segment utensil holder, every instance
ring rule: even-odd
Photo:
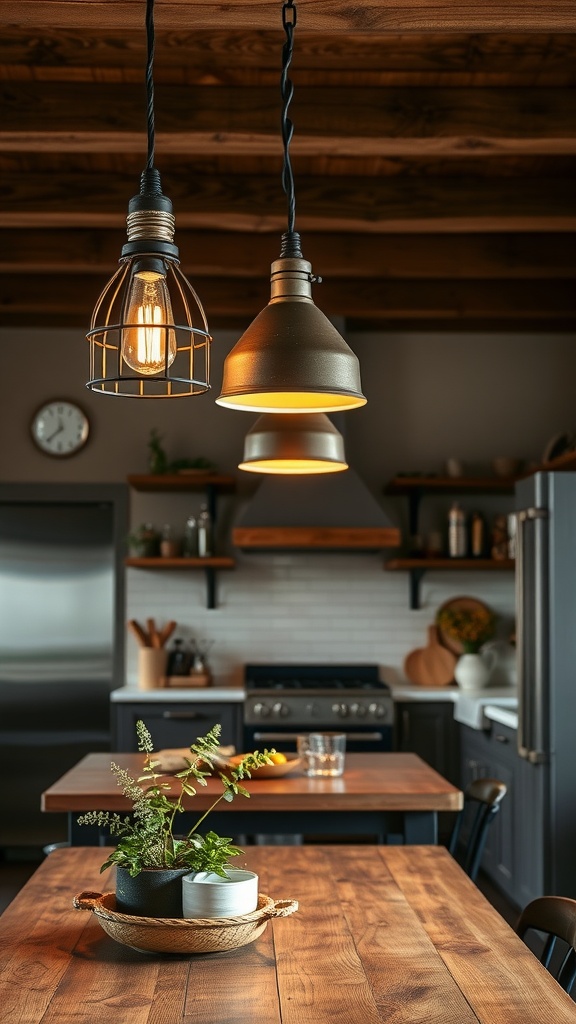
[[[149,690],[163,687],[167,666],[167,652],[165,648],[141,647],[138,653],[138,687],[142,690]]]

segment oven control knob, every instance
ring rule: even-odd
[[[382,718],[386,717],[387,712],[385,706],[381,704],[375,703],[371,703],[368,708],[369,712],[377,718]]]
[[[336,703],[332,705],[332,712],[341,717],[347,717],[349,713],[349,709],[347,704],[343,703]]]
[[[290,712],[287,706],[281,702],[275,702],[272,707],[272,713],[276,716],[284,717]]]
[[[350,710],[352,714],[358,717],[363,717],[366,713],[366,707],[362,704],[354,703],[350,706]]]
[[[254,705],[253,710],[254,714],[261,717],[267,717],[270,713],[270,709],[268,705],[260,702],[258,702]]]

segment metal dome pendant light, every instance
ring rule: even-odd
[[[273,413],[260,416],[245,438],[244,457],[238,468],[252,472],[291,475],[301,475],[340,472],[349,468],[345,458],[343,438],[325,414],[312,414],[306,413],[297,415]]]
[[[271,267],[271,299],[227,356],[224,364],[223,385],[217,403],[228,408],[276,413],[319,413],[356,408],[366,403],[361,387],[358,359],[332,324],[313,302],[311,285],[315,280],[310,263],[302,258],[299,235],[295,230],[295,190],[289,151],[293,128],[288,112],[294,89],[288,74],[293,53],[293,34],[296,23],[296,6],[291,0],[282,6],[282,21],[286,36],[283,51],[281,83],[282,107],[282,134],[284,153],[282,184],[288,199],[288,230],[283,234],[280,256]]]
[[[90,349],[90,378],[86,386],[97,393],[142,398],[172,398],[204,394],[209,388],[211,338],[203,308],[196,293],[179,268],[179,249],[174,243],[174,219],[171,200],[162,193],[160,174],[154,166],[154,144],[155,140],[153,67],[154,53],[154,0],[146,0],[147,63],[146,68],[148,161],[140,179],[140,192],[129,201],[127,221],[128,240],[121,250],[120,266],[98,299],[87,335]]]

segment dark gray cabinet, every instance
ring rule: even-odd
[[[543,892],[543,868],[540,844],[535,841],[534,825],[530,809],[539,806],[542,773],[518,757],[516,746],[516,730],[494,722],[488,730],[477,730],[461,725],[461,755],[462,771],[461,784],[464,789],[471,780],[484,776],[498,778],[506,784],[508,790],[500,811],[489,831],[482,863],[482,869],[512,903],[520,908]]]
[[[451,701],[400,701],[395,703],[395,750],[403,752],[414,752],[443,776],[457,786],[460,781],[460,729],[453,716],[453,705]]]
[[[191,701],[173,702],[160,702],[132,701],[112,703],[113,750],[122,751],[137,751],[136,722],[141,719],[150,731],[156,749],[186,747],[218,723],[222,726],[221,741],[223,745],[233,744],[237,750],[241,750],[241,703],[227,702],[195,702]]]

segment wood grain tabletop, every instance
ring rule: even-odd
[[[341,846],[249,848],[242,861],[260,875],[260,890],[277,899],[297,898],[300,907],[292,917],[271,922],[254,943],[230,952],[185,957],[143,953],[119,944],[105,934],[93,913],[72,908],[73,895],[82,890],[108,891],[114,888],[112,872],[98,875],[103,850],[79,847],[57,850],[46,859],[0,919],[0,1018],[8,1024],[203,1024],[481,1024],[575,1024],[576,1007],[442,847]]]
[[[348,753],[346,759],[344,775],[336,778],[308,778],[297,770],[281,778],[253,779],[246,781],[251,800],[240,798],[222,808],[227,813],[237,811],[317,811],[324,810],[383,811],[392,810],[415,811],[454,811],[461,808],[463,799],[461,791],[436,772],[416,755],[408,753]],[[42,793],[42,809],[46,811],[127,810],[132,806],[123,795],[110,768],[111,760],[138,777],[145,755],[130,753],[91,753]],[[194,798],[185,798],[184,807],[205,810],[221,790],[219,779],[209,779],[207,787],[199,787]]]

